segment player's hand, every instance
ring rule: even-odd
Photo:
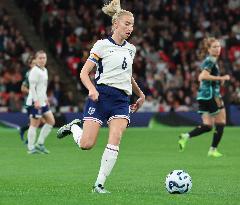
[[[230,75],[226,75],[222,76],[222,79],[223,81],[230,80]]]
[[[41,108],[40,107],[40,105],[39,101],[35,101],[34,103],[34,107],[37,109]]]
[[[132,112],[136,112],[143,104],[145,100],[145,96],[143,93],[138,99],[134,105],[133,103],[130,107],[130,108]]]
[[[90,90],[89,91],[89,95],[88,93],[89,98],[93,100],[94,101],[98,101],[99,94],[97,90],[95,88]]]
[[[50,106],[50,104],[48,100],[49,99],[45,100],[46,105],[49,106]]]
[[[230,76],[228,75],[224,75],[223,77],[222,75],[220,82],[221,82],[221,86],[224,86],[225,81],[230,80]]]

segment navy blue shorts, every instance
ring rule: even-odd
[[[34,118],[41,118],[43,114],[44,114],[49,111],[49,109],[48,105],[44,106],[40,107],[42,108],[37,109],[33,106],[29,106],[25,109],[27,109],[28,116]]]
[[[123,91],[119,89],[112,87],[104,85],[97,85],[97,89],[99,93],[99,96],[98,101],[95,102],[89,98],[88,99],[85,105],[84,111],[83,114],[83,121],[90,120],[97,122],[98,122],[101,126],[106,119],[108,124],[112,119],[119,118],[123,118],[128,120],[128,123],[130,123],[130,113],[129,100],[129,96]]]

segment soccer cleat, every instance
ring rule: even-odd
[[[185,148],[188,140],[189,138],[185,135],[187,134],[182,134],[178,137],[180,138],[178,142],[180,150],[180,151],[184,151]]]
[[[71,126],[74,124],[78,125],[79,127],[81,123],[81,120],[77,119],[76,119],[71,122],[59,128],[59,130],[57,132],[57,138],[61,139],[62,138],[66,137],[66,136],[71,134]]]
[[[27,151],[28,154],[39,154],[40,152],[35,148],[32,149]]]
[[[208,152],[208,156],[211,157],[217,157],[215,158],[221,157],[224,155],[222,154],[221,153],[216,150],[218,149],[210,149]]]
[[[35,147],[38,151],[45,154],[49,154],[50,152],[50,151],[46,149],[46,147],[42,144],[36,144]]]
[[[98,186],[93,186],[92,193],[105,194],[109,194],[110,192],[105,189],[101,184],[96,185]]]

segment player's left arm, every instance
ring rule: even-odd
[[[29,88],[25,85],[27,84],[22,83],[21,88],[21,92],[25,94],[25,95],[29,93]]]
[[[45,97],[45,102],[47,106],[50,106],[49,99],[48,98],[47,91],[44,93]],[[47,83],[47,88],[46,91],[48,88],[48,80]],[[47,71],[47,78],[48,76],[48,69]]]
[[[229,75],[217,76],[211,75],[209,71],[206,69],[202,71],[199,75],[198,80],[200,81],[204,80],[215,81],[221,81],[230,80],[230,76]]]
[[[133,77],[131,79],[132,89],[134,93],[135,94],[139,97],[135,104],[131,105],[131,110],[134,112],[136,112],[143,104],[145,100],[145,96],[144,94],[137,84]]]

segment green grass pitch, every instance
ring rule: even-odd
[[[93,204],[100,205],[153,205],[157,204],[168,205],[235,205],[240,204],[240,161],[240,140],[239,136],[240,128],[226,128],[219,150],[225,155],[221,158],[207,158],[207,152],[212,139],[212,133],[190,140],[184,153],[180,153],[177,146],[178,134],[192,128],[160,127],[158,128],[128,128],[122,139],[118,161],[106,183],[106,188],[113,193],[109,195],[99,195],[91,193],[91,188],[96,179],[102,154],[107,141],[108,129],[102,129],[96,146],[91,151],[81,151],[74,143],[71,137],[59,140],[55,136],[56,130],[53,130],[46,143],[47,148],[52,152],[48,155],[27,155],[25,146],[21,143],[17,130],[0,128],[0,205],[34,205],[43,204],[60,205],[64,204],[89,205]],[[190,193],[182,195],[172,195],[167,193],[164,183],[166,175],[174,169],[183,169],[189,173],[192,178],[193,186]]]

